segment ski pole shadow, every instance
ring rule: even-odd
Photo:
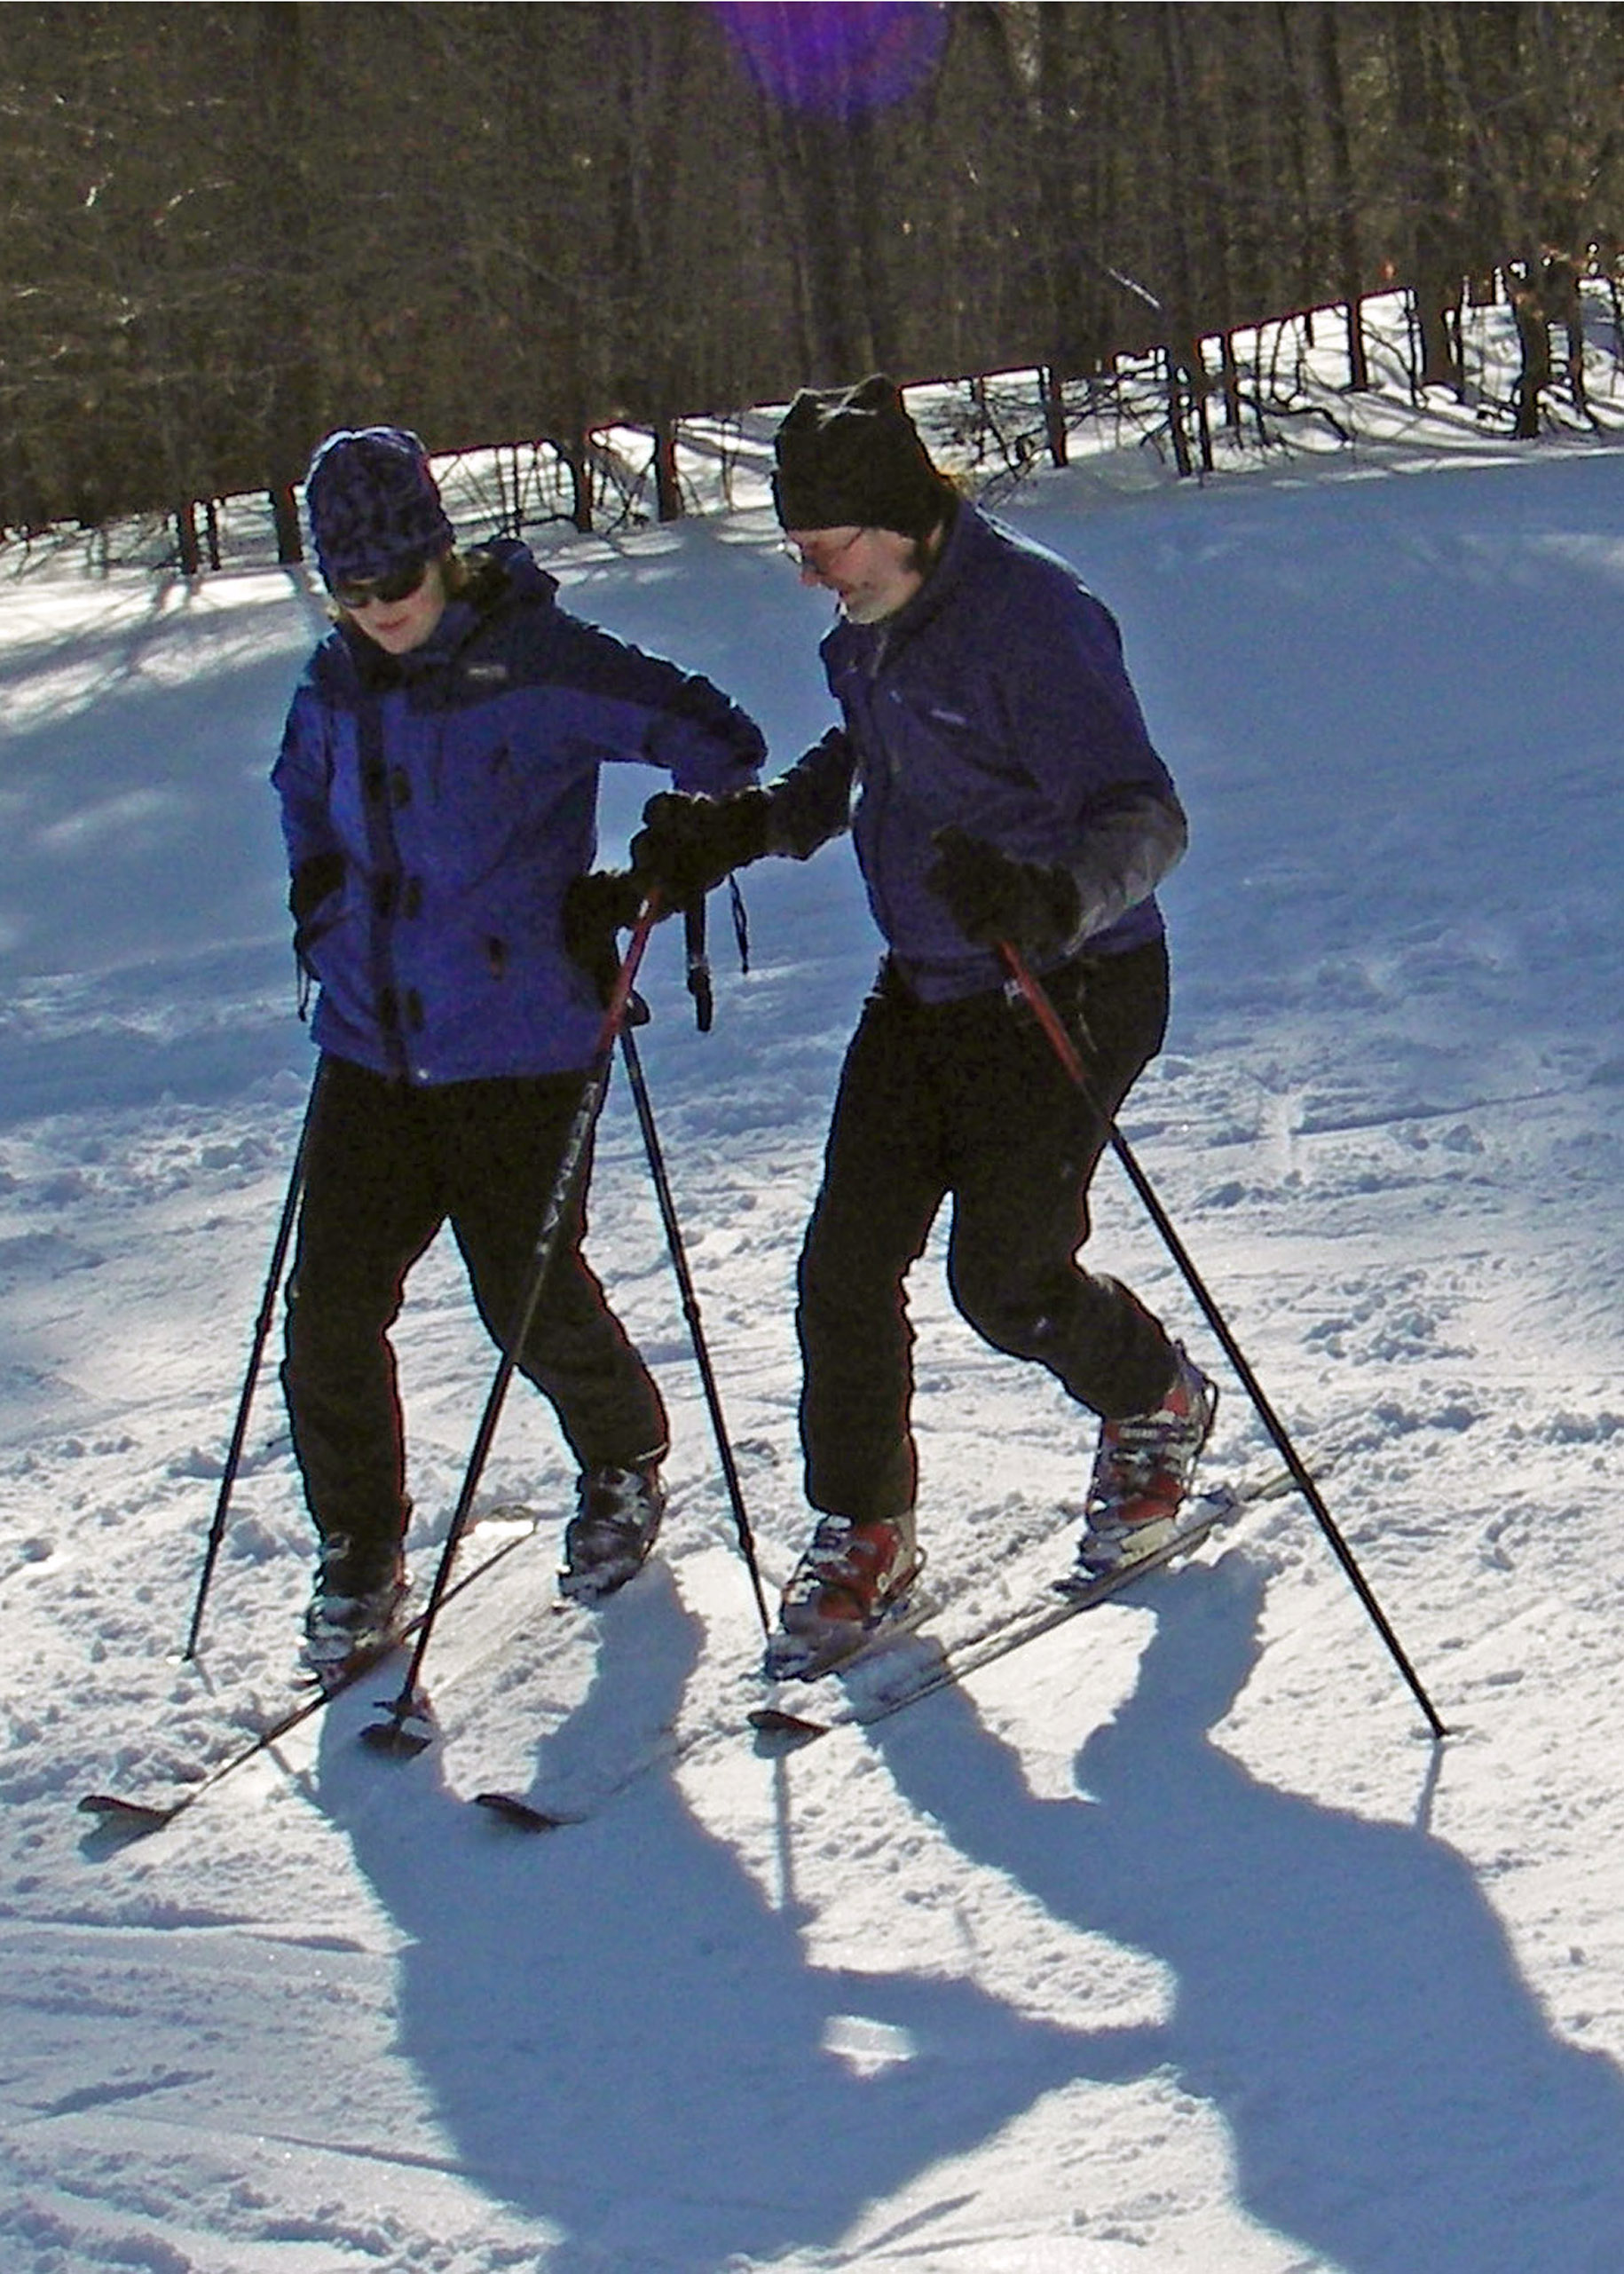
[[[1014,1875],[1057,1918],[1160,1961],[1171,1976],[1169,2010],[1146,2042],[1144,2076],[1163,2068],[1221,2116],[1233,2139],[1238,2196],[1250,2215],[1352,2274],[1525,2274],[1537,2266],[1602,2273],[1616,2265],[1624,2216],[1624,2081],[1613,2063],[1557,2037],[1519,1971],[1504,1930],[1464,1858],[1425,1828],[1372,1820],[1313,1803],[1257,1780],[1212,1737],[1255,1664],[1265,1576],[1234,1550],[1214,1567],[1192,1565],[1144,1593],[1156,1621],[1132,1696],[1081,1749],[1075,1799],[1035,1799],[1013,1753],[988,1733],[963,1691],[951,1691],[871,1732],[902,1792],[937,1821],[964,1855]]]
[[[409,1939],[398,1964],[398,2040],[469,2178],[554,2235],[548,2274],[658,2266],[664,2274],[714,2274],[721,2265],[836,2245],[859,2215],[942,2159],[973,2150],[1080,2070],[1112,2074],[1145,2058],[1133,2032],[1122,2046],[1023,2015],[971,1984],[883,1969],[854,1974],[809,1964],[793,1908],[782,1908],[691,1812],[669,1763],[658,1761],[601,1814],[559,1832],[518,1832],[459,1799],[450,1782],[478,1774],[453,1746],[396,1772],[338,1742],[322,1752],[317,1791],[378,1899]],[[531,1800],[561,1807],[637,1749],[658,1756],[697,1660],[705,1631],[658,1562],[600,1615],[596,1673],[580,1705],[541,1745]]]

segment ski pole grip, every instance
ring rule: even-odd
[[[1028,968],[1016,948],[1007,941],[997,942],[998,951],[1013,983],[1046,1037],[1068,1075],[1077,1086],[1086,1088],[1084,1068],[1076,1049],[1049,995]]]
[[[687,985],[695,1003],[697,1026],[700,1032],[709,1032],[713,1019],[713,998],[706,946],[706,906],[703,896],[688,905],[684,917]]]

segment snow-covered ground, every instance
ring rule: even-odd
[[[1075,557],[1119,615],[1145,707],[1193,814],[1194,850],[1166,895],[1177,959],[1174,1033],[1123,1124],[1453,1733],[1439,1747],[1302,1502],[1260,1504],[1194,1562],[901,1717],[772,1761],[740,1734],[760,1636],[635,1120],[618,1081],[603,1124],[591,1250],[674,1404],[673,1503],[661,1559],[595,1623],[548,1607],[568,1465],[538,1402],[515,1394],[480,1497],[548,1511],[540,1534],[447,1610],[427,1664],[444,1741],[408,1764],[362,1747],[382,1676],[146,1840],[111,1841],[75,1804],[93,1788],[168,1798],[289,1701],[310,1549],[268,1365],[195,1665],[179,1656],[310,1072],[294,1002],[268,762],[319,604],[304,576],[246,565],[195,585],[0,555],[0,1135],[1,2264],[8,2274],[797,2274],[848,2266],[901,2274],[1615,2274],[1624,2253],[1624,1720],[1618,1473],[1624,1446],[1624,960],[1620,955],[1624,423],[1596,369],[1604,432],[1517,446],[1469,412],[1365,404],[1354,448],[1332,438],[1180,488],[1131,437],[1000,500],[1010,517]],[[715,1030],[697,1034],[671,936],[651,951],[643,1053],[749,1510],[770,1582],[800,1545],[791,1284],[841,1047],[877,951],[846,847],[751,874],[752,970],[739,975],[717,904]],[[934,1253],[916,1275],[924,1532],[948,1631],[1029,1596],[1068,1563],[1091,1435],[1055,1390],[979,1346],[949,1310]],[[828,719],[814,650],[827,604],[799,588],[747,478],[735,513],[611,539],[542,533],[572,605],[711,673],[761,717],[782,763]],[[493,1365],[445,1246],[421,1267],[399,1340],[414,1441],[417,1569],[430,1570]],[[1109,1164],[1099,1181],[1095,1258],[1129,1277],[1226,1379],[1210,1476],[1257,1475],[1274,1457],[1140,1207]],[[590,1812],[583,1825],[531,1838],[465,1804],[489,1784]],[[605,782],[605,849],[622,843],[652,777]]]

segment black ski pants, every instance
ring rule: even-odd
[[[523,1315],[540,1226],[585,1082],[579,1074],[410,1087],[329,1055],[323,1059],[307,1141],[306,1177],[288,1303],[283,1387],[308,1504],[319,1531],[376,1540],[398,1538],[406,1517],[404,1425],[390,1331],[402,1307],[406,1275],[445,1222],[452,1226],[485,1329],[501,1348]],[[580,1466],[627,1466],[665,1450],[667,1419],[656,1386],[606,1303],[602,1287],[583,1258],[584,1200],[579,1200],[561,1237],[517,1369],[549,1399]]]
[[[1089,1230],[1087,1190],[1121,1101],[1163,1041],[1169,1007],[1167,952],[1159,941],[1117,957],[1079,960],[1054,975],[1048,988],[1083,1056],[1090,1094],[1072,1083],[1028,1009],[1000,990],[942,1005],[920,1004],[887,966],[865,1005],[845,1061],[827,1143],[824,1180],[800,1259],[798,1326],[804,1369],[800,1417],[808,1496],[815,1509],[864,1520],[913,1507],[918,1462],[911,1425],[913,1337],[903,1288],[945,1197],[953,1206],[948,1261],[950,1291],[964,1317],[996,1349],[1044,1364],[1081,1403],[1108,1417],[1153,1409],[1172,1382],[1177,1359],[1163,1329],[1120,1282],[1084,1271],[1075,1258]]]

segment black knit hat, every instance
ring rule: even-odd
[[[307,509],[319,568],[327,586],[378,580],[412,561],[430,558],[453,548],[456,540],[421,438],[410,430],[386,426],[335,431],[325,438],[313,455],[304,483]]]
[[[913,537],[925,537],[942,520],[956,495],[952,486],[934,467],[894,382],[878,373],[847,389],[800,391],[794,398],[775,437],[774,502],[783,527],[808,531],[851,525],[887,528]]]

